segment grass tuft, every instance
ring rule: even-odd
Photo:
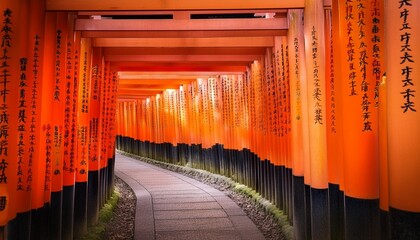
[[[254,190],[244,185],[238,183],[237,182],[233,188],[233,190],[250,198],[260,207],[267,213],[272,215],[277,222],[279,226],[281,226],[282,231],[286,239],[294,239],[294,233],[293,228],[289,223],[287,215],[285,215],[283,211],[279,209],[273,204],[268,200],[264,198],[258,193]]]
[[[117,205],[118,201],[120,197],[120,194],[117,187],[115,187],[115,189],[112,195],[104,205],[101,209],[99,213],[98,223],[97,225],[88,227],[88,231],[87,232],[84,236],[79,239],[83,240],[99,240],[103,239],[103,236],[105,232],[107,223],[111,220],[114,211]]]

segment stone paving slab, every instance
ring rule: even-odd
[[[135,224],[135,239],[151,240],[156,239],[162,240],[171,239],[175,240],[190,239],[198,239],[202,240],[211,239],[245,239],[254,240],[265,239],[255,225],[246,215],[241,208],[222,192],[214,188],[186,176],[118,154],[116,154],[116,175],[130,185],[137,197]]]
[[[174,191],[191,190],[196,189],[195,187],[190,185],[191,186],[187,186],[173,185],[167,185],[169,186],[160,187],[152,186],[148,187],[148,191],[151,192],[160,192],[168,190]]]
[[[200,189],[195,189],[193,190],[181,190],[175,191],[171,190],[163,191],[157,191],[153,192],[154,197],[155,196],[166,195],[171,195],[188,194],[207,194],[207,193]]]
[[[164,194],[158,194],[154,193],[153,195],[153,199],[168,198],[196,198],[205,197],[209,197],[209,194],[204,192],[200,193],[200,192],[196,193],[183,193],[177,194],[179,193],[168,194],[162,193]]]
[[[158,232],[156,235],[156,239],[159,240],[198,240],[196,239],[203,240],[241,240],[241,238],[238,234],[237,231],[231,230],[202,230],[200,231],[178,231],[176,235],[173,234],[173,232]]]
[[[207,202],[213,202],[216,200],[210,196],[203,196],[201,197],[180,197],[174,198],[168,197],[164,198],[160,197],[156,198],[157,197],[153,197],[153,203],[157,204],[162,203],[188,203]]]
[[[155,211],[154,214],[154,218],[157,219],[180,219],[191,218],[195,219],[200,218],[215,218],[226,217],[228,216],[224,210],[220,209],[201,209],[197,210],[181,210],[159,211]]]
[[[154,204],[154,209],[157,210],[186,210],[205,209],[221,209],[221,207],[215,200],[214,202],[210,202],[182,203],[176,203],[158,204]]]
[[[199,218],[195,219],[173,219],[155,220],[155,226],[157,232],[162,231],[177,231],[198,230],[208,230],[212,229],[219,230],[234,230],[232,222],[227,218]]]

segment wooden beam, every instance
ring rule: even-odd
[[[172,11],[132,11],[134,10],[126,11],[117,11],[119,10],[111,11],[81,11],[76,14],[83,16],[93,16],[91,15],[108,16],[110,15],[115,16],[125,16],[129,15],[133,16],[146,15],[176,15],[181,12],[183,13],[187,12],[191,15],[192,14],[233,14],[256,13],[283,13],[287,12],[287,9],[275,9],[273,8],[269,9],[265,9],[236,9],[235,10],[229,9],[224,9],[212,10],[210,9],[206,10],[178,11],[180,10]],[[332,0],[325,0],[330,1]]]
[[[246,9],[272,9],[295,8],[304,8],[304,0],[240,0],[242,1],[234,0],[214,0],[208,1],[186,0],[169,0],[153,1],[139,0],[135,1],[131,0],[118,0],[120,1],[111,0],[46,0],[46,10],[79,11],[107,11],[111,10],[128,11],[132,10],[136,11],[141,10],[166,10],[170,11],[175,10],[206,10],[231,9],[235,10]]]
[[[124,94],[120,94],[122,95],[117,94],[117,99],[132,99],[135,100],[135,99],[146,100],[146,99],[151,97],[156,96],[156,94],[154,95],[136,95]],[[122,101],[124,100],[120,100]]]
[[[158,94],[162,94],[162,92],[158,92],[160,93],[146,94],[133,94],[117,93],[117,97],[124,98],[130,98],[128,97],[137,98],[146,98],[157,95]]]
[[[138,100],[142,101],[147,99],[149,97],[139,96],[117,96],[117,101],[122,102],[133,102]]]
[[[138,99],[142,100],[148,98],[146,97],[130,96],[125,97],[123,96],[118,96],[117,101],[120,102],[135,102],[136,99]]]
[[[120,31],[185,31],[208,30],[283,30],[288,28],[286,18],[251,18],[249,19],[186,19],[176,20],[169,19],[153,20],[149,19],[145,20],[132,19],[128,20],[102,19],[99,20],[95,19],[77,19],[76,21],[75,30],[84,31],[90,30],[101,31],[119,30]]]
[[[332,0],[324,0],[324,7],[331,7],[332,5]]]
[[[134,62],[132,61],[139,62],[221,62],[219,61],[228,62],[251,62],[260,59],[262,55],[202,55],[108,55],[110,56],[105,56],[105,60],[113,62],[115,61],[126,62]]]
[[[269,36],[287,36],[287,30],[274,30],[232,30],[228,31],[224,30],[198,31],[120,31],[116,30],[106,31],[95,31],[97,30],[82,31],[82,37],[89,38],[179,38],[184,37],[193,38],[228,37],[246,37]]]
[[[202,72],[196,71],[170,71],[160,72],[138,71],[120,71],[118,76],[119,76],[120,81],[149,81],[147,80],[153,81],[160,80],[158,81],[173,80],[175,79],[191,81],[201,77],[204,77],[220,75],[230,75],[228,74],[239,75],[244,73],[241,71],[236,72],[226,71],[200,71]]]
[[[156,85],[161,86],[171,84],[179,85],[191,83],[193,80],[194,82],[196,78],[194,78],[190,80],[186,79],[120,79],[119,81],[119,85],[130,86],[143,86],[141,85],[148,86]]]
[[[176,48],[156,48],[140,47],[136,48],[130,47],[111,47],[102,49],[105,56],[116,55],[186,55],[184,54],[193,55],[221,55],[225,54],[232,55],[263,55],[267,52],[265,47],[233,47],[229,48],[219,47],[197,48],[188,48],[184,47]]]
[[[131,81],[131,80],[146,81],[157,81],[155,80],[164,81],[168,80],[173,81],[188,81],[186,82],[193,80],[197,78],[197,76],[201,76],[203,75],[192,74],[189,72],[184,75],[181,75],[174,72],[164,72],[158,73],[152,72],[154,73],[146,72],[119,72],[118,74],[118,78],[122,81],[126,80]]]
[[[149,94],[151,92],[159,92],[164,91],[164,90],[169,88],[170,87],[153,88],[146,88],[148,87],[140,88],[130,88],[122,86],[119,86],[118,88],[118,92],[131,92]]]
[[[233,72],[237,73],[238,72],[245,72],[248,68],[245,66],[230,66],[222,65],[218,66],[204,65],[206,64],[193,66],[191,65],[165,65],[167,66],[159,65],[143,65],[133,62],[133,64],[129,64],[126,62],[119,62],[117,65],[115,61],[111,66],[112,71],[136,71],[159,72],[163,72],[170,71],[177,72],[175,71],[184,72],[227,72],[225,73]]]
[[[178,87],[183,84],[177,84],[169,81],[165,84],[127,84],[119,83],[119,89],[128,89],[126,88],[133,89],[142,89],[146,88],[155,89],[171,89],[178,88]]]
[[[119,61],[111,62],[111,67],[119,66],[136,67],[191,67],[223,67],[248,66],[250,62],[248,61],[234,61],[236,62],[230,61],[221,61],[224,59],[220,59],[222,60],[217,62],[213,61],[190,62],[186,61],[180,62],[151,62],[129,61]],[[220,56],[221,58],[224,56]]]
[[[160,72],[174,71],[183,72],[245,72],[249,62],[243,62],[239,63],[235,62],[173,62],[169,63],[165,62],[164,63],[142,62],[111,62],[111,70],[119,72],[124,71],[137,71]]]
[[[166,89],[149,89],[151,90],[146,89],[142,89],[138,90],[134,89],[127,89],[121,90],[119,89],[117,93],[120,95],[124,94],[133,95],[141,95],[145,96],[158,94],[163,92]]]
[[[99,38],[93,39],[93,46],[98,47],[274,47],[274,37],[239,37],[225,38],[221,37],[219,38]]]

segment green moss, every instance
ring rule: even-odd
[[[233,190],[250,198],[259,206],[264,209],[265,212],[272,215],[277,222],[279,226],[281,226],[282,231],[286,238],[287,239],[294,239],[294,235],[293,228],[290,224],[287,217],[282,210],[278,209],[277,207],[254,190],[244,185],[238,183],[237,182],[233,188]]]
[[[282,231],[286,239],[295,239],[294,236],[294,231],[292,226],[288,225],[283,225],[282,227]]]
[[[99,215],[98,224],[94,226],[88,227],[88,232],[84,236],[79,239],[84,240],[101,240],[105,232],[106,226],[107,224],[111,219],[113,215],[114,210],[117,205],[120,195],[120,194],[116,186],[115,189],[112,195],[100,210]]]

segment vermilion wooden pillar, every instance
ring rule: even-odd
[[[25,237],[29,237],[29,205],[23,201],[22,197],[29,196],[25,188],[26,184],[27,168],[27,159],[23,156],[26,151],[24,148],[25,140],[25,136],[19,125],[25,127],[27,108],[21,105],[22,97],[27,98],[20,93],[20,83],[26,80],[24,76],[27,70],[27,49],[28,45],[27,36],[27,32],[21,28],[26,25],[28,19],[26,14],[28,6],[25,1],[4,1],[0,3],[1,19],[1,33],[2,43],[0,47],[1,52],[0,57],[1,61],[0,74],[1,95],[0,100],[2,118],[0,122],[1,131],[0,140],[1,144],[0,149],[0,195],[1,203],[0,220],[1,236],[5,235],[10,238]],[[20,233],[15,232],[20,229]]]
[[[68,30],[68,15],[65,11],[60,13],[55,13],[54,19],[50,22],[55,22],[54,35],[54,51],[53,55],[46,55],[43,57],[48,57],[54,59],[54,64],[50,67],[53,72],[52,92],[48,92],[51,103],[51,111],[52,113],[54,108],[54,113],[51,117],[52,146],[51,147],[51,179],[52,183],[51,188],[51,207],[49,219],[53,238],[61,239],[62,231],[62,226],[63,176],[64,146],[64,129],[65,107],[66,69]],[[47,13],[47,19],[49,13]]]
[[[390,239],[390,230],[389,207],[389,174],[388,151],[387,120],[387,89],[386,76],[382,76],[382,81],[379,87],[379,120],[378,124],[379,136],[379,178],[380,176],[379,183],[380,181],[379,192],[380,200],[379,204],[381,213],[381,239]]]
[[[304,46],[303,25],[303,10],[289,10],[288,15],[290,22],[288,35],[289,47],[289,60],[291,115],[291,156],[293,160],[293,208],[294,216],[293,221],[294,231],[296,239],[306,239],[306,234],[305,207],[305,200],[304,171],[305,162],[309,161],[308,121],[307,103],[307,90],[305,66]]]
[[[104,65],[102,53],[102,48],[93,48],[92,55],[91,82],[90,81],[91,92],[89,99],[90,116],[89,123],[89,161],[88,184],[88,209],[87,211],[88,225],[95,225],[98,221],[100,205],[99,197],[100,193],[100,169],[101,161],[100,157],[101,137],[103,133],[100,130],[100,126],[102,119],[100,119],[101,88],[103,79]]]
[[[282,67],[284,70],[284,90],[281,96],[284,100],[284,104],[285,124],[285,148],[284,152],[286,161],[285,165],[285,169],[287,190],[287,198],[286,212],[290,221],[293,222],[293,215],[292,196],[293,192],[292,187],[292,176],[293,158],[291,158],[291,143],[290,145],[291,137],[291,117],[290,94],[290,82],[289,61],[289,57],[290,49],[287,37],[282,37],[283,49],[282,63]]]
[[[63,201],[62,226],[66,226],[62,230],[62,239],[73,239],[75,188],[75,161],[77,158],[77,108],[78,76],[77,78],[74,71],[75,61],[74,57],[75,55],[75,44],[74,39],[75,35],[74,30],[74,22],[76,15],[74,14],[68,14],[68,28],[65,67],[66,74],[65,76],[66,80],[64,91],[64,102],[65,106],[64,113],[64,133],[63,174]]]
[[[77,237],[83,235],[87,230],[87,207],[88,173],[89,151],[89,118],[90,110],[89,106],[90,88],[91,49],[91,43],[90,39],[82,38],[80,40],[79,56],[80,58],[78,73],[79,80],[78,83],[78,127],[77,129],[78,133],[77,137],[78,149],[78,157],[75,164],[76,166],[75,205],[75,216],[74,235]]]
[[[109,98],[110,104],[109,113],[110,119],[109,117],[110,125],[110,131],[108,137],[109,141],[108,150],[108,155],[107,188],[107,198],[110,198],[114,190],[115,176],[115,144],[116,124],[115,126],[116,120],[116,115],[115,117],[116,111],[117,95],[118,83],[119,81],[117,72],[113,71],[112,74],[112,83],[109,91],[110,99]]]
[[[345,205],[345,239],[358,239],[362,238],[375,239],[379,237],[380,228],[379,215],[379,172],[378,139],[378,88],[383,68],[383,49],[380,44],[383,40],[383,20],[380,1],[368,1],[357,3],[351,1],[339,2],[339,9],[343,14],[339,13],[340,35],[340,41],[346,43],[346,48],[341,48],[341,57],[348,61],[342,61],[341,78],[346,80],[339,82],[341,90],[343,129],[344,173]],[[361,20],[364,24],[360,25]]]
[[[31,238],[38,239],[46,238],[46,227],[44,223],[46,220],[46,209],[44,206],[44,194],[45,170],[45,155],[42,155],[40,136],[42,129],[41,117],[42,101],[42,93],[43,63],[44,41],[45,1],[38,0],[34,1],[29,1],[29,22],[28,50],[29,70],[27,78],[31,83],[27,90],[30,95],[30,101],[29,103],[31,111],[27,118],[30,122],[29,139],[30,137],[28,154],[29,160],[32,164],[33,168],[32,172],[31,195]]]
[[[420,59],[420,47],[418,43],[420,39],[420,27],[418,23],[420,18],[420,5],[418,1],[385,1],[385,31],[387,91],[387,116],[389,187],[389,209],[391,224],[391,239],[420,239],[420,192],[418,188],[420,177],[418,170],[420,166],[418,145],[420,141],[420,127],[419,123],[420,117],[419,101],[420,71],[419,63]]]
[[[310,159],[311,189],[311,227],[312,239],[330,239],[330,224],[328,207],[328,181],[326,129],[326,111],[325,72],[325,50],[324,19],[323,1],[305,1],[305,24],[304,28],[305,36],[306,61],[308,85],[308,108]]]
[[[17,136],[17,142],[12,144],[17,146],[17,154],[9,153],[13,157],[17,156],[17,179],[16,198],[17,196],[16,209],[17,213],[15,221],[17,226],[16,233],[10,235],[9,238],[13,238],[15,234],[20,238],[30,238],[30,220],[31,202],[23,199],[30,199],[32,186],[30,177],[32,173],[33,169],[30,163],[29,152],[30,148],[29,144],[30,138],[29,133],[26,129],[30,129],[30,123],[28,120],[28,116],[30,113],[30,96],[28,89],[32,82],[28,77],[30,71],[29,50],[29,34],[25,27],[30,21],[28,17],[29,9],[29,5],[27,1],[20,1],[20,12],[21,16],[17,23],[18,29],[15,29],[14,33],[18,33],[14,36],[19,38],[19,40],[15,42],[15,47],[19,48],[21,52],[21,56],[13,61],[12,64],[17,64],[20,69],[18,77],[19,87],[11,90],[19,92],[19,101],[14,104],[17,109],[19,114],[17,117],[17,129],[11,129]]]
[[[328,167],[329,189],[329,195],[331,234],[331,239],[340,239],[344,238],[344,172],[343,167],[344,163],[343,152],[343,137],[342,112],[343,110],[341,102],[341,87],[340,80],[342,79],[341,70],[341,63],[347,61],[342,58],[341,49],[342,43],[340,39],[341,34],[339,29],[341,12],[339,12],[338,0],[334,0],[330,9],[325,9],[326,58],[326,87],[327,103],[326,107],[327,111],[327,149]]]
[[[107,142],[109,130],[108,122],[108,113],[107,109],[110,103],[108,99],[109,99],[109,92],[107,91],[108,87],[111,83],[111,67],[110,62],[105,62],[104,65],[103,75],[100,87],[100,120],[101,118],[99,129],[101,133],[100,146],[100,178],[100,198],[99,203],[102,207],[106,200],[107,187],[106,180],[106,175],[108,163],[108,158],[107,160],[108,152],[108,147]],[[121,121],[121,135],[125,137],[125,125],[123,121]],[[122,104],[120,109],[121,120],[124,120]]]
[[[275,203],[278,208],[283,209],[285,204],[284,193],[284,171],[286,163],[285,146],[285,136],[284,131],[285,127],[284,122],[284,100],[283,96],[284,78],[284,74],[286,70],[284,64],[284,58],[282,44],[282,38],[278,37],[275,37],[275,42],[272,54],[272,62],[273,68],[272,70],[274,74],[273,79],[272,90],[273,91],[267,94],[273,95],[272,101],[275,106],[275,112],[273,113],[275,134],[273,150],[276,164],[274,173],[275,177]]]

